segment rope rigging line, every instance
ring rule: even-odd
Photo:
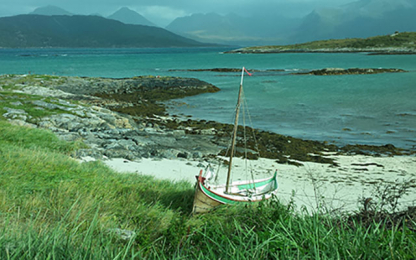
[[[243,99],[242,107],[243,125],[244,132],[243,130],[244,135],[245,159],[245,175],[248,176],[248,161],[247,144],[246,121],[246,114],[249,115],[249,112],[247,103],[245,97],[244,90],[242,90],[242,101]],[[251,180],[254,180],[253,168],[250,168],[250,174]]]
[[[243,79],[241,83],[240,103],[237,102],[237,104],[234,110],[233,118],[236,119],[238,109],[240,109],[242,115],[243,137],[245,162],[244,160],[245,168],[244,170],[246,178],[249,177],[253,180],[255,179],[253,170],[252,165],[249,171],[248,160],[248,139],[247,134],[248,135],[246,127],[247,127],[246,121],[246,117],[248,117],[249,124],[251,128],[251,133],[253,137],[254,145],[253,149],[250,151],[260,157],[260,153],[257,139],[255,133],[250,113],[249,113],[247,101],[245,97],[244,90],[242,85]],[[234,128],[233,128],[229,136],[231,137],[228,142],[228,145],[226,150],[225,157],[229,156],[233,156],[237,151],[236,149],[233,154],[229,154],[233,151],[232,147],[233,140],[232,140]],[[232,179],[234,171],[230,171],[230,178]],[[238,122],[235,127],[238,134]],[[234,145],[237,147],[238,139]]]

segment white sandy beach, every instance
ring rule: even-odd
[[[409,182],[412,186],[404,196],[399,200],[401,209],[416,205],[416,156],[379,157],[363,156],[359,155],[351,156],[330,156],[338,163],[339,167],[323,164],[307,162],[302,166],[284,165],[276,163],[274,160],[262,158],[258,160],[247,162],[249,171],[245,170],[245,160],[234,158],[233,180],[250,179],[250,171],[254,174],[255,179],[268,177],[276,170],[278,171],[279,199],[287,204],[292,198],[298,210],[305,206],[309,212],[314,211],[319,207],[323,210],[355,211],[364,205],[358,201],[364,198],[373,198],[373,201],[377,201],[377,197],[374,193],[376,186],[381,184],[394,187],[404,182]],[[187,181],[191,183],[195,182],[195,177],[207,162],[190,161],[177,159],[173,160],[164,159],[160,160],[144,159],[137,161],[130,161],[123,159],[112,159],[103,161],[108,166],[120,173],[137,173],[151,175],[159,179],[166,179],[174,181]],[[220,173],[223,183],[226,172],[226,167],[221,165]],[[219,166],[211,165],[217,171]]]

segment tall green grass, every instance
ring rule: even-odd
[[[292,259],[416,259],[416,234],[404,224],[389,228],[382,222],[364,225],[358,221],[346,221],[348,216],[331,216],[323,214],[299,214],[275,200],[250,206],[222,207],[208,214],[193,216],[191,210],[194,190],[191,183],[156,180],[146,175],[126,174],[117,174],[99,162],[80,163],[69,156],[83,144],[63,142],[47,131],[13,126],[0,120],[0,259]]]

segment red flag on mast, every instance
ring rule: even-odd
[[[244,71],[250,76],[252,76],[252,72],[251,74],[244,66]]]

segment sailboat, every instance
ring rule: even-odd
[[[262,179],[231,182],[232,163],[236,144],[239,114],[242,100],[243,84],[244,72],[249,73],[243,66],[241,76],[241,81],[239,90],[233,131],[231,141],[231,146],[226,183],[222,185],[218,185],[211,183],[212,177],[214,174],[208,166],[206,171],[201,170],[198,176],[196,176],[197,180],[195,188],[195,193],[193,207],[193,214],[210,211],[223,204],[231,204],[248,203],[270,199],[277,191],[278,186],[277,181],[277,172],[272,176],[268,178]]]

